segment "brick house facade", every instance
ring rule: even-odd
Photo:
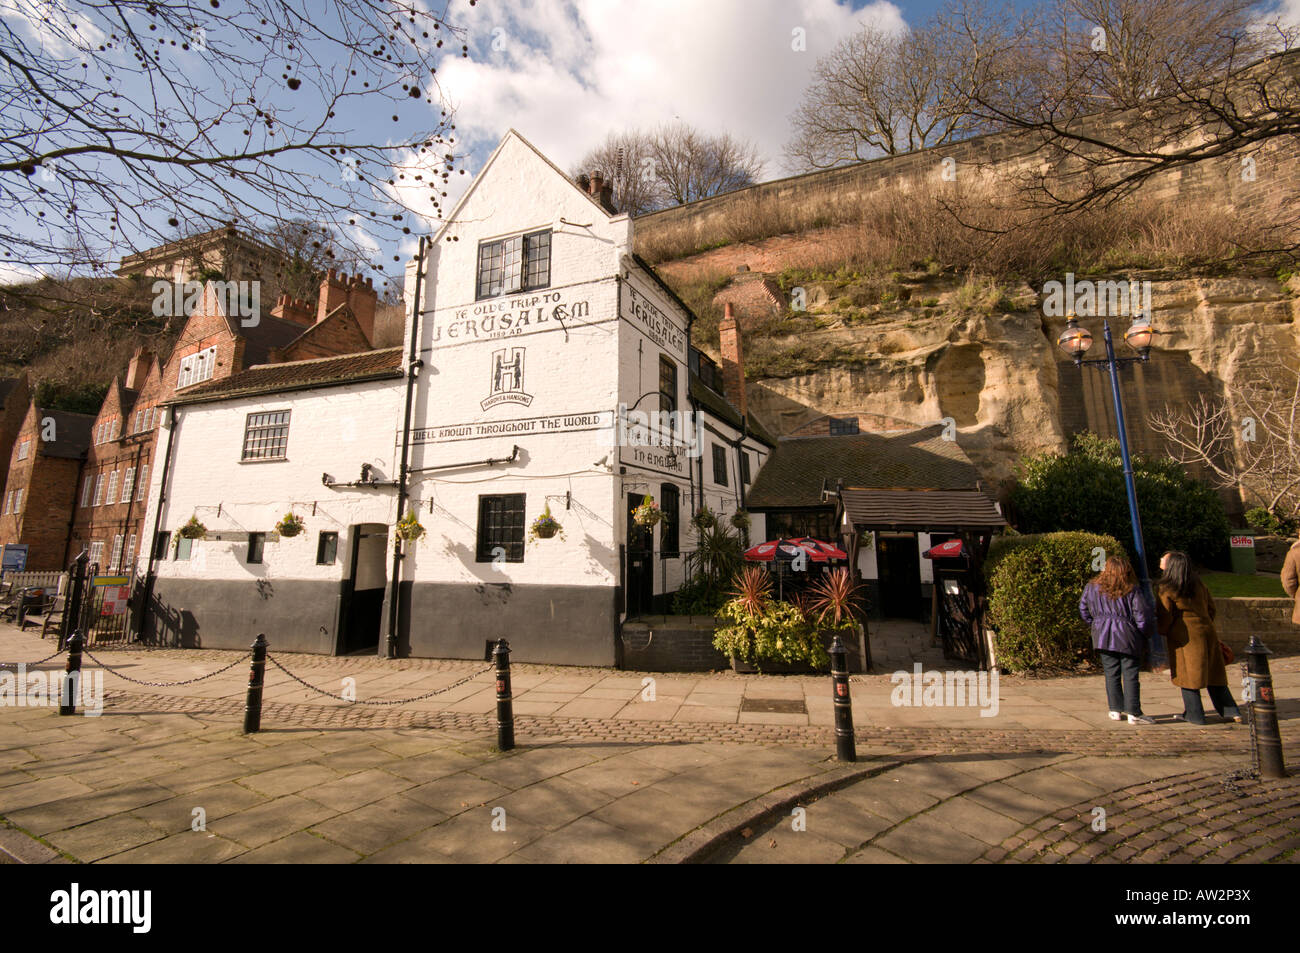
[[[50,571],[60,569],[66,561],[75,495],[78,488],[94,418],[88,415],[42,410],[32,402],[18,432],[9,461],[9,470],[0,507],[0,544],[24,544],[28,546],[27,570]]]
[[[16,378],[0,379],[0,488],[7,480],[11,453],[18,433],[26,417],[32,398],[27,374],[25,372]]]

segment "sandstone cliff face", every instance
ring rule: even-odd
[[[981,301],[952,280],[902,276],[906,302],[864,310],[845,305],[845,288],[812,282],[805,289],[808,312],[749,317],[749,408],[776,432],[786,436],[824,415],[863,417],[865,429],[893,429],[947,422],[955,428],[956,439],[980,470],[990,490],[1005,489],[1021,454],[1066,448],[1071,435],[1085,428],[1107,437],[1116,434],[1108,376],[1101,370],[1074,367],[1055,343],[1066,319],[1044,316],[1042,290],[1027,287],[995,290]],[[1131,444],[1139,451],[1165,454],[1164,442],[1148,428],[1148,417],[1169,405],[1186,406],[1200,395],[1227,400],[1238,421],[1245,413],[1235,400],[1234,385],[1246,362],[1269,356],[1300,362],[1299,300],[1293,278],[1288,288],[1274,278],[1150,277],[1153,321],[1159,331],[1149,363],[1121,371]],[[1095,335],[1090,357],[1104,356],[1101,317],[1080,316],[1080,323]],[[1119,314],[1111,319],[1117,355],[1133,355],[1121,338],[1132,319]],[[1139,274],[1092,277],[1144,280]]]

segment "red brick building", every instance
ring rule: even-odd
[[[18,433],[26,417],[32,397],[27,375],[24,371],[19,377],[0,379],[0,488],[7,480],[11,453]]]
[[[42,410],[32,402],[19,430],[8,463],[8,475],[0,508],[0,544],[24,544],[28,546],[27,570],[50,571],[62,568],[67,559],[74,504],[94,420],[88,415]]]
[[[125,572],[139,557],[148,555],[143,541],[151,537],[144,523],[157,436],[163,413],[160,404],[185,389],[238,374],[257,365],[340,355],[371,350],[377,296],[370,280],[336,274],[332,269],[322,282],[318,307],[314,313],[302,302],[283,295],[271,313],[248,323],[227,315],[212,283],[206,286],[202,302],[188,319],[168,360],[161,364],[146,349],[136,352],[123,378],[115,378],[94,422],[86,463],[76,495],[70,556],[86,549],[104,571]]]

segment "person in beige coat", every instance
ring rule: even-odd
[[[1183,691],[1184,713],[1176,718],[1200,726],[1206,724],[1200,689],[1206,689],[1218,714],[1226,720],[1240,722],[1240,713],[1228,687],[1224,656],[1214,623],[1216,611],[1212,596],[1194,571],[1189,556],[1180,552],[1169,552],[1160,559],[1163,575],[1156,586],[1157,606],[1157,626],[1168,647],[1171,681]]]
[[[1292,597],[1294,601],[1292,619],[1293,623],[1300,625],[1300,539],[1288,550],[1280,577],[1281,583],[1288,596]]]

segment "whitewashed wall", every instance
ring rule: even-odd
[[[194,514],[212,535],[274,532],[274,526],[290,508],[305,521],[306,529],[297,538],[267,541],[262,564],[247,564],[247,537],[234,541],[213,539],[194,541],[190,560],[174,560],[174,548],[156,565],[159,577],[224,579],[277,578],[332,580],[343,577],[348,556],[348,527],[356,523],[394,523],[395,490],[326,488],[320,478],[327,471],[339,482],[358,480],[362,463],[371,463],[378,480],[394,478],[393,423],[401,418],[402,382],[394,380],[181,406],[174,432],[162,428],[159,447],[174,439],[167,497],[159,529],[173,533]],[[248,413],[290,409],[287,460],[240,463]],[[321,531],[339,532],[339,555],[334,565],[316,566],[317,538]],[[152,534],[164,467],[162,452],[152,469],[146,532]],[[141,545],[140,569],[144,570],[150,547]]]

